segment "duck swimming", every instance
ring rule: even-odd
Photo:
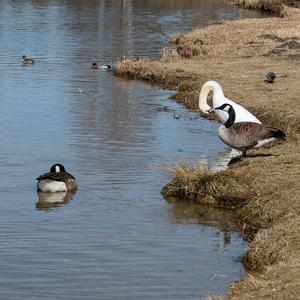
[[[24,55],[22,56],[23,60],[23,63],[24,65],[33,64],[35,63],[34,59],[28,58]]]
[[[91,68],[94,69],[98,69],[99,67],[98,63],[94,61],[93,61],[91,65]]]

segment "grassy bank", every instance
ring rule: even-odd
[[[271,12],[275,14],[280,17],[283,17],[288,15],[288,11],[287,7],[290,6],[295,7],[299,7],[299,1],[297,0],[232,0],[230,1],[239,6],[251,9],[262,10]]]
[[[172,38],[174,48],[164,50],[160,61],[124,59],[116,65],[116,75],[143,80],[177,90],[174,99],[183,103],[192,110],[198,110],[198,97],[201,86],[206,80],[215,79],[223,86],[225,95],[256,113],[260,119],[284,130],[288,137],[286,143],[267,149],[262,149],[250,152],[250,157],[241,163],[231,167],[226,171],[215,173],[200,165],[178,164],[172,170],[172,180],[162,191],[166,197],[177,197],[204,205],[227,207],[236,211],[236,224],[250,242],[249,248],[242,260],[249,271],[248,275],[241,281],[233,284],[226,297],[230,299],[299,299],[300,291],[300,184],[300,142],[299,138],[300,126],[300,10],[294,9],[288,12],[288,17],[244,20],[219,23]],[[277,78],[272,85],[265,82],[265,75],[269,70],[277,73]]]

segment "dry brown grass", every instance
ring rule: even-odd
[[[295,9],[288,17],[224,22],[177,37],[172,40],[176,45],[177,55],[172,52],[166,53],[161,61],[142,60],[138,61],[124,60],[118,63],[115,75],[137,78],[177,90],[174,99],[183,103],[191,109],[198,110],[198,97],[201,86],[207,80],[213,79],[219,81],[223,87],[226,96],[251,110],[263,121],[280,128],[287,134],[288,139],[284,144],[249,152],[250,156],[243,162],[219,173],[215,173],[200,165],[190,165],[183,163],[176,165],[171,171],[174,179],[161,191],[167,197],[176,196],[196,203],[233,208],[236,213],[235,224],[251,242],[243,261],[249,270],[248,276],[231,287],[226,298],[233,300],[260,299],[299,299],[300,291],[300,170],[300,100],[300,10]],[[274,71],[278,77],[272,85],[264,82],[267,71]],[[217,297],[213,299],[224,299]]]
[[[287,10],[286,6],[291,1],[285,0],[233,0],[234,3],[238,5],[243,7],[252,9],[269,11],[281,17],[283,17],[287,15]]]
[[[203,29],[196,29],[187,34],[178,35],[172,38],[171,42],[176,45],[178,54],[183,58],[202,57],[208,58],[213,56],[240,57],[245,57],[263,55],[265,56],[284,55],[285,50],[292,50],[289,48],[297,46],[292,44],[285,44],[288,42],[298,42],[300,37],[299,29],[299,15],[294,9],[292,15],[288,18],[272,18],[252,20],[225,21],[208,27]]]
[[[240,177],[236,176],[231,171],[217,172],[210,171],[205,165],[199,164],[191,165],[185,162],[180,162],[169,169],[172,175],[172,179],[170,183],[162,189],[162,193],[165,198],[174,197],[196,202],[196,203],[214,205],[220,207],[235,208],[245,203],[252,193],[250,187]]]

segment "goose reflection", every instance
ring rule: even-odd
[[[60,192],[52,193],[42,192],[40,191],[36,194],[38,194],[38,200],[36,203],[36,208],[39,209],[47,209],[63,205],[64,204],[68,203],[71,198],[75,195],[76,191],[77,190],[71,190],[73,191]]]
[[[170,220],[174,223],[181,224],[198,224],[216,227],[218,230],[218,236],[222,238],[217,244],[215,249],[220,251],[224,250],[227,245],[231,243],[231,232],[236,230],[235,216],[233,211],[228,210],[220,208],[205,206],[189,202],[189,201],[183,203],[182,199],[173,198],[169,198],[165,200],[170,204],[169,215]]]

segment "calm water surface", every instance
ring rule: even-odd
[[[219,1],[29,1],[8,0],[0,2],[0,128],[1,136],[0,159],[1,188],[0,193],[0,300],[49,299],[200,299],[207,295],[224,292],[229,283],[241,277],[244,271],[237,259],[246,246],[237,233],[232,232],[228,215],[205,208],[191,209],[183,204],[169,204],[160,196],[160,188],[169,181],[169,174],[162,168],[183,159],[194,162],[201,160],[212,165],[214,158],[226,155],[227,151],[216,135],[217,124],[200,119],[197,114],[187,112],[184,108],[168,99],[172,91],[154,89],[140,82],[121,80],[102,70],[90,70],[90,61],[94,59],[106,64],[126,55],[155,57],[171,35],[223,19],[233,19],[255,15],[228,6]],[[35,178],[49,169],[54,162],[62,162],[77,178],[80,187],[75,195],[37,195]],[[23,54],[34,57],[37,64],[23,68],[20,60]],[[61,205],[52,205],[59,200]]]

